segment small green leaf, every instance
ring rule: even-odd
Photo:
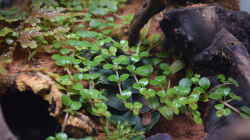
[[[149,83],[148,79],[144,78],[141,79],[137,82],[143,86],[147,86]]]
[[[76,48],[78,50],[86,49],[89,48],[93,47],[93,44],[87,41],[82,41],[72,40],[68,40],[67,43],[69,45]]]
[[[124,81],[129,78],[129,74],[122,74],[120,77],[120,81]]]
[[[233,78],[229,77],[228,80],[230,82],[236,86],[237,87],[239,87],[239,83],[235,80]]]
[[[218,92],[212,92],[214,93],[210,93],[209,96],[210,99],[218,100],[222,99],[224,95],[222,94],[224,93]]]
[[[79,37],[86,38],[96,38],[100,36],[102,36],[98,33],[93,31],[79,31],[76,33]]]
[[[71,52],[70,49],[66,48],[64,48],[60,50],[60,52],[61,54],[66,55],[70,53]]]
[[[80,109],[82,106],[82,104],[80,102],[72,101],[70,105],[70,107],[71,109],[76,111]]]
[[[188,95],[191,91],[191,88],[187,87],[182,87],[178,86],[180,87],[175,87],[175,89],[178,95],[184,96]]]
[[[158,99],[156,98],[158,97],[153,97],[155,98],[149,98],[148,100],[149,104],[148,104],[150,108],[155,109],[157,109],[160,105],[160,103]]]
[[[165,90],[161,90],[156,93],[159,97],[166,97],[167,95],[167,94]]]
[[[114,82],[118,82],[119,81],[119,77],[116,75],[110,75],[108,78],[108,80]]]
[[[132,57],[131,55],[131,60],[136,63],[137,62],[139,62],[141,58],[139,58],[141,57],[137,55],[133,55]]]
[[[172,63],[174,64],[171,64],[170,69],[173,75],[174,74],[178,72],[184,68],[185,66],[183,62],[179,60],[177,60]]]
[[[167,91],[167,96],[169,96],[177,94],[177,92],[178,92],[176,88],[169,88]]]
[[[78,83],[74,84],[72,88],[75,90],[82,90],[83,88],[83,87],[82,83]]]
[[[250,108],[246,106],[242,106],[241,108],[240,106],[240,110],[249,116],[250,116]]]
[[[209,88],[211,84],[209,79],[205,77],[204,77],[199,80],[199,84],[202,88],[207,89]]]
[[[162,106],[164,107],[161,107],[158,109],[161,114],[167,119],[170,120],[172,120],[174,115],[174,112],[167,107],[166,106]]]
[[[63,75],[65,76],[60,76],[59,80],[59,84],[60,83],[63,85],[72,85],[73,83],[71,80],[70,76],[68,75]]]
[[[191,81],[195,84],[199,83],[200,79],[200,75],[196,74],[191,78]]]
[[[92,73],[88,74],[83,74],[83,79],[86,80],[94,80],[100,77],[101,75],[98,73]]]
[[[70,106],[72,102],[71,98],[70,97],[66,95],[62,95],[62,103],[67,106]]]
[[[158,76],[156,77],[155,78],[155,79],[150,81],[150,84],[154,86],[164,85],[162,84],[166,83],[166,77],[164,76]]]
[[[45,140],[56,140],[54,137],[50,136]]]
[[[193,110],[197,110],[198,109],[198,105],[194,103],[190,104],[189,103],[189,107]]]
[[[234,100],[241,101],[243,99],[241,97],[234,94],[235,93],[230,93],[229,96]]]
[[[134,73],[136,68],[135,67],[134,65],[128,65],[127,68],[128,71],[132,73]]]
[[[110,55],[116,56],[117,50],[117,48],[112,46],[109,48],[110,53],[112,54]]]
[[[198,111],[194,111],[193,113],[192,111],[194,121],[198,124],[202,124],[203,121],[202,121],[200,112]]]
[[[130,61],[128,56],[122,55],[118,57],[113,60],[113,63],[116,64],[128,65]]]
[[[147,99],[154,97],[155,97],[156,93],[156,91],[152,89],[150,89],[142,88],[141,90],[140,88],[140,93],[145,96],[146,100]]]
[[[75,80],[79,81],[84,79],[84,75],[81,73],[76,73],[78,74],[74,74],[73,77]]]
[[[217,104],[216,106],[215,104],[215,108],[218,110],[220,110],[224,109],[225,105],[224,107],[224,104]]]
[[[103,68],[108,70],[113,68],[113,65],[111,64],[106,64],[102,66],[104,67]]]
[[[1,29],[0,32],[0,37],[4,37],[10,33],[14,31],[10,28],[6,27],[5,27]]]
[[[132,93],[132,92],[128,90],[123,90],[125,91],[122,91],[121,95],[124,96],[128,97],[127,98],[131,97]]]
[[[141,58],[142,57],[148,57],[150,55],[148,51],[144,51],[139,54]]]
[[[200,97],[200,95],[198,94],[191,94],[188,98],[188,102],[191,103],[195,103],[199,101]]]
[[[189,88],[191,88],[192,84],[192,81],[191,80],[187,78],[184,78],[179,81],[179,86]]]
[[[229,116],[232,112],[229,108],[225,108],[227,109],[224,109],[224,116]]]
[[[56,136],[56,140],[67,140],[68,138],[67,134],[63,133],[57,133]]]
[[[135,72],[137,74],[141,76],[148,76],[153,72],[153,68],[152,65],[143,65],[145,66],[138,67]]]
[[[224,83],[226,80],[226,79],[225,75],[221,74],[220,73],[217,77],[220,81],[220,82]]]

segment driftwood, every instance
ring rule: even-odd
[[[201,71],[209,76],[213,76],[215,74],[223,73],[237,80],[241,86],[238,87],[233,87],[234,92],[238,95],[242,97],[243,100],[239,102],[231,102],[236,106],[240,106],[244,105],[249,106],[250,100],[250,95],[248,92],[250,89],[250,54],[249,56],[250,48],[250,17],[247,13],[231,11],[215,6],[202,6],[204,7],[187,8],[176,10],[165,14],[164,18],[161,22],[161,27],[165,34],[167,41],[170,46],[175,48],[176,51],[182,53],[185,60],[200,72]],[[207,140],[221,140],[228,139],[226,140],[250,139],[250,135],[245,130],[250,128],[248,120],[241,119],[239,115],[234,113],[228,117],[218,118],[216,117],[213,105],[210,109],[209,115],[205,121],[206,130],[208,133]],[[234,129],[239,128],[239,124],[245,129]]]
[[[32,71],[27,72],[22,72],[0,76],[0,97],[4,99],[0,103],[3,104],[0,108],[0,124],[1,122],[0,131],[0,136],[1,136],[0,140],[16,140],[14,135],[17,133],[22,133],[24,132],[16,132],[12,133],[7,124],[5,120],[4,115],[1,111],[5,108],[2,108],[5,102],[4,97],[7,96],[13,92],[24,92],[31,91],[33,96],[40,96],[42,100],[49,103],[51,105],[48,107],[51,118],[53,117],[59,123],[54,125],[59,125],[65,129],[69,133],[74,130],[74,136],[79,137],[84,137],[82,135],[95,133],[97,124],[90,118],[84,114],[84,111],[80,112],[75,115],[69,115],[67,121],[64,121],[65,115],[62,110],[62,106],[61,97],[63,94],[59,89],[55,81],[48,75],[44,72]],[[31,135],[27,135],[28,138]],[[76,129],[78,133],[76,134]],[[32,115],[32,111],[31,113],[30,115]],[[33,137],[37,137],[36,135]],[[29,105],[32,106],[32,104]],[[25,133],[26,135],[26,130]]]
[[[230,9],[239,10],[239,0],[144,0],[144,2],[141,8],[142,9],[139,9],[130,25],[128,37],[129,37],[129,43],[130,45],[134,45],[138,43],[140,31],[143,27],[148,21],[153,16],[161,11],[166,8],[166,9],[172,6],[178,5],[176,6],[183,6],[192,3],[207,3],[216,2],[221,5]]]

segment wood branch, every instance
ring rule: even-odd
[[[140,31],[143,27],[149,20],[152,16],[158,13],[164,9],[165,7],[165,0],[145,0],[143,6],[142,4],[142,8],[136,13],[134,18],[129,28],[129,32],[128,34],[129,38],[128,38],[130,46],[135,45],[138,43],[139,39]]]

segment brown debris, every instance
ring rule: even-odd
[[[17,89],[20,91],[32,90],[35,94],[39,94],[46,100],[51,104],[53,104],[54,101],[56,106],[56,107],[54,112],[51,112],[51,115],[54,116],[54,117],[59,115],[61,111],[62,107],[62,103],[61,98],[62,94],[60,90],[58,88],[55,82],[48,76],[40,72],[35,72],[33,73],[22,73],[17,76],[15,81]]]

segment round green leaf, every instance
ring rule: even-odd
[[[67,134],[63,133],[57,133],[56,136],[56,140],[67,140],[68,138]]]
[[[50,136],[45,140],[56,140],[54,137]]]
[[[113,68],[113,65],[111,64],[106,64],[102,66],[104,67],[103,68],[108,70]]]
[[[191,80],[187,78],[184,78],[179,81],[179,86],[187,88],[191,88],[192,84],[192,81]]]
[[[211,84],[209,79],[205,77],[204,77],[199,80],[199,84],[202,88],[207,89],[209,88]]]
[[[72,88],[75,90],[82,90],[84,88],[82,84],[83,83],[78,83],[74,84]]]
[[[118,82],[119,81],[119,77],[116,75],[110,75],[108,78],[108,80],[114,82]]]
[[[155,78],[155,79],[150,81],[150,84],[154,86],[158,86],[164,84],[166,81],[166,77],[164,76],[158,76],[156,77]]]
[[[80,102],[72,101],[70,107],[71,109],[76,111],[80,109],[82,106],[82,104]]]
[[[72,102],[71,98],[70,97],[66,95],[62,95],[62,103],[67,106],[70,106]]]
[[[136,68],[135,67],[134,65],[128,65],[127,68],[128,71],[134,73]]]
[[[122,74],[120,77],[120,81],[124,81],[129,78],[129,74]]]
[[[66,48],[64,48],[60,50],[60,53],[64,55],[69,54],[71,52],[70,49]]]
[[[153,72],[153,68],[152,65],[143,65],[145,66],[138,67],[135,72],[137,75],[144,76],[148,76]]]
[[[116,64],[128,65],[130,61],[128,56],[122,55],[118,57],[113,60],[113,63]]]

